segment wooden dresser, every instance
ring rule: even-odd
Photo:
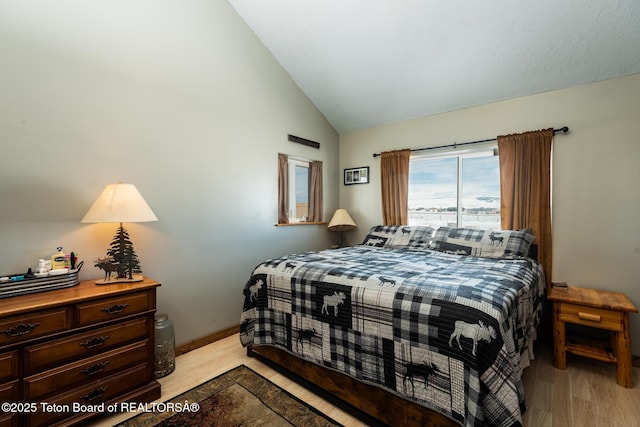
[[[96,285],[94,280],[82,282],[74,287],[0,299],[0,401],[3,405],[0,411],[0,426],[46,426],[75,424],[101,412],[103,408],[116,408],[122,402],[149,402],[160,398],[160,385],[154,378],[154,316],[156,308],[156,289],[160,284],[146,277],[142,282],[105,285]]]

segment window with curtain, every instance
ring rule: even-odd
[[[310,222],[321,222],[323,209],[322,198],[322,162],[296,157],[289,156],[285,154],[279,154],[278,173],[278,224],[298,224]]]
[[[500,170],[499,159],[494,153],[495,145],[464,151],[457,150],[437,154],[414,156],[410,158],[409,171],[408,224],[492,229],[500,229]]]

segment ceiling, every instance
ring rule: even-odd
[[[283,67],[340,134],[395,122],[632,74],[640,73],[640,1],[636,0],[329,0],[228,0]]]

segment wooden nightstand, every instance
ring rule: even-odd
[[[576,287],[558,288],[552,286],[548,293],[548,299],[553,302],[554,346],[554,366],[559,369],[566,369],[566,352],[607,362],[616,363],[617,383],[622,386],[629,388],[633,387],[631,343],[629,328],[629,313],[639,311],[624,293]],[[609,331],[611,335],[611,350],[597,346],[590,342],[573,342],[567,343],[566,337],[565,322]]]

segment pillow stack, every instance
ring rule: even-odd
[[[530,229],[520,230],[489,230],[466,228],[439,227],[437,230],[430,226],[384,226],[380,225],[371,228],[361,245],[369,246],[402,249],[431,249],[442,252],[461,255],[468,255],[489,258],[502,258],[527,257],[531,245],[535,238],[530,232]]]
[[[535,237],[530,234],[528,230],[496,230],[498,231],[466,228],[458,228],[440,227],[436,232],[432,244],[432,249],[443,252],[489,258],[527,257],[529,248]]]

